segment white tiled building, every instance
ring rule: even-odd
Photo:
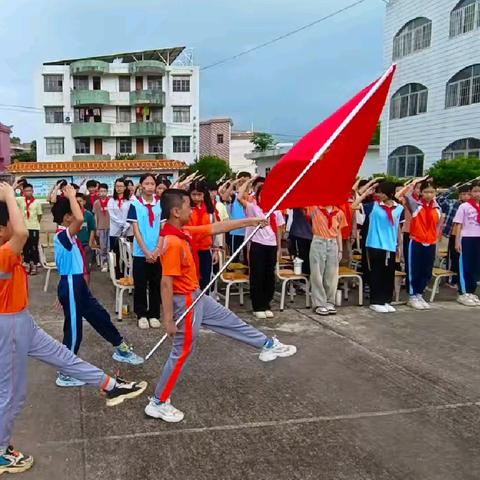
[[[45,112],[42,137],[38,139],[38,161],[107,160],[124,157],[143,159],[167,158],[191,163],[198,155],[199,131],[199,69],[187,61],[179,61],[185,57],[183,47],[169,49],[134,52],[104,56],[44,63],[37,84],[37,96],[39,105]]]
[[[397,63],[397,72],[394,78],[388,104],[383,113],[382,121],[380,158],[389,173],[398,176],[419,175],[434,163],[442,158],[454,158],[458,156],[480,156],[480,0],[390,0],[386,8],[385,39],[385,65],[389,66],[393,62]]]

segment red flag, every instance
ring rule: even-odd
[[[396,68],[394,64],[383,76],[364,89],[328,118],[312,130],[286,153],[268,175],[261,194],[262,209],[266,212],[272,209],[298,208],[315,205],[337,205],[346,201],[365,155],[386,101],[391,82]]]

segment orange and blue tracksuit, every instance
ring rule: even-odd
[[[429,204],[422,200],[417,200],[411,195],[406,196],[412,216],[410,226],[410,240],[407,259],[408,265],[407,269],[409,284],[409,293],[411,296],[418,295],[422,295],[432,276],[432,272],[436,253],[436,246],[438,239],[438,225],[441,219],[441,209],[437,202],[433,199]]]

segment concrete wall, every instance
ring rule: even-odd
[[[236,172],[242,171],[246,171],[251,173],[255,173],[256,169],[255,163],[251,160],[246,158],[245,154],[251,153],[254,147],[249,138],[237,138],[236,139],[234,135],[230,142],[230,159],[229,163],[232,170]]]
[[[211,155],[217,156],[229,163],[230,155],[231,119],[226,119],[224,120],[214,120],[200,123],[200,156]],[[223,135],[223,143],[218,143],[218,135]]]
[[[394,78],[390,94],[391,97],[400,87],[409,83],[419,83],[428,87],[428,102],[427,113],[401,119],[389,120],[389,107],[385,108],[382,119],[380,159],[386,169],[388,155],[400,146],[412,145],[424,152],[424,167],[427,168],[433,163],[441,158],[442,152],[449,144],[459,139],[471,137],[480,138],[480,104],[445,109],[446,85],[450,78],[464,68],[473,64],[480,63],[480,28],[453,38],[449,38],[450,12],[457,4],[459,0],[391,0],[386,8],[384,60],[385,66],[392,64],[393,37],[409,21],[418,17],[426,17],[432,21],[432,34],[430,47],[397,60],[397,72]]]
[[[11,157],[11,153],[10,134],[11,132],[9,128],[4,125],[0,123],[0,171],[6,166],[10,164]]]

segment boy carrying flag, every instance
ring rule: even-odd
[[[28,238],[28,232],[22,220],[22,216],[17,206],[13,188],[5,183],[0,183],[0,361],[3,370],[0,376],[0,474],[24,472],[33,466],[33,458],[14,449],[11,444],[14,422],[22,410],[25,402],[27,389],[27,371],[28,357],[36,358],[82,381],[105,391],[107,407],[117,405],[127,399],[139,396],[147,386],[146,382],[130,383],[119,378],[115,380],[96,367],[80,359],[64,346],[45,333],[35,322],[28,311],[28,288],[26,272],[22,266],[21,253]]]
[[[172,350],[164,368],[154,394],[145,410],[146,415],[169,422],[181,422],[185,414],[170,404],[170,395],[196,343],[201,325],[211,330],[260,349],[259,359],[266,362],[274,360],[278,357],[287,357],[296,354],[296,347],[282,344],[275,338],[270,338],[242,320],[232,312],[219,304],[208,295],[204,295],[181,323],[177,326],[175,321],[193,302],[200,294],[196,265],[191,248],[191,233],[208,236],[261,224],[265,226],[269,222],[259,218],[227,221],[193,227],[186,227],[190,220],[192,209],[188,192],[180,189],[169,189],[164,192],[161,199],[162,210],[167,220],[161,232],[160,257],[163,271],[161,283],[163,314],[162,318],[167,334],[173,338]]]

